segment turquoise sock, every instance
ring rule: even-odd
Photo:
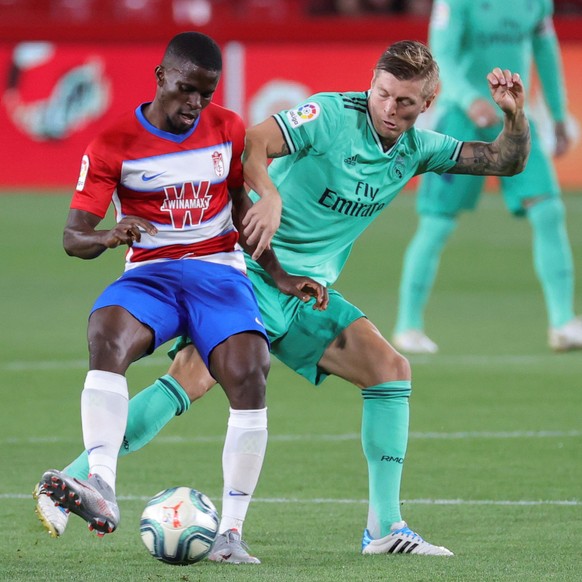
[[[399,306],[395,332],[399,333],[411,329],[424,330],[424,311],[435,280],[443,247],[456,226],[456,221],[454,217],[439,215],[427,215],[420,217],[417,231],[405,253],[399,293]]]
[[[369,484],[369,507],[367,527],[373,538],[385,537],[390,531],[390,526],[395,522],[401,521],[400,504],[400,488],[403,464],[407,447],[409,419],[409,398],[411,391],[411,381],[393,381],[363,389],[362,394],[364,400],[361,437],[363,450],[368,464]]]
[[[547,198],[530,207],[526,213],[532,228],[534,266],[542,287],[550,326],[558,327],[568,322],[574,318],[574,271],[572,255],[565,224],[565,211],[562,201],[558,198]]]
[[[189,408],[190,404],[189,397],[179,383],[172,376],[166,375],[157,379],[154,384],[140,392],[129,401],[128,420],[123,443],[118,456],[123,456],[139,449],[152,440],[169,421],[175,416],[179,416]],[[82,479],[87,479],[89,472],[89,468],[87,452],[85,450],[81,455],[65,468],[64,472],[68,475]]]

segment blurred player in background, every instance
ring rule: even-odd
[[[436,0],[431,17],[429,42],[441,69],[441,90],[435,109],[435,130],[465,140],[491,140],[498,132],[502,124],[497,108],[480,80],[494,66],[521,71],[525,88],[529,88],[533,58],[547,103],[555,124],[555,155],[561,156],[568,150],[570,140],[566,131],[566,99],[559,48],[552,21],[552,0],[490,0],[483,2],[468,0]],[[582,319],[574,316],[574,273],[572,256],[566,229],[564,206],[560,197],[560,189],[550,156],[543,148],[536,128],[532,126],[532,149],[526,170],[516,177],[500,178],[505,206],[516,216],[526,216],[532,227],[534,267],[543,291],[549,323],[548,342],[552,350],[561,351],[582,348]],[[392,343],[402,351],[409,353],[435,353],[439,347],[425,333],[424,311],[436,276],[442,251],[455,228],[460,212],[476,208],[485,179],[480,177],[428,174],[422,178],[418,193],[417,209],[420,216],[417,230],[405,253],[397,319]]]
[[[253,284],[275,356],[317,386],[331,373],[359,387],[363,398],[362,445],[369,472],[369,514],[362,542],[362,554],[413,554],[451,556],[449,549],[428,543],[404,522],[400,510],[400,486],[408,439],[411,373],[408,361],[391,346],[363,313],[332,289],[357,238],[393,199],[413,176],[425,172],[509,175],[523,170],[529,151],[529,127],[524,112],[524,91],[518,74],[494,68],[487,77],[494,100],[504,113],[504,127],[492,143],[461,142],[449,136],[414,128],[417,117],[432,104],[438,82],[438,67],[427,47],[415,41],[403,41],[390,46],[377,61],[370,91],[316,94],[296,108],[280,112],[247,132],[243,171],[253,199],[266,202],[276,208],[280,196],[283,209],[281,224],[272,241],[272,247],[264,251],[258,264],[247,255],[248,275]],[[313,309],[313,303],[281,294],[272,276],[277,273],[277,260],[288,273],[312,277],[328,287],[327,309]],[[203,385],[208,374],[192,346],[185,340],[179,343],[169,376],[178,377],[193,401],[213,384]],[[131,451],[151,440],[161,427],[153,421],[125,438]],[[229,532],[219,537],[209,557],[213,561],[230,561]],[[55,509],[47,499],[39,498],[38,511],[45,522],[51,525]],[[82,476],[87,470],[83,455],[66,468],[66,473]],[[155,384],[131,400],[152,398]],[[61,534],[67,522],[54,522],[56,532]],[[233,505],[222,508],[223,521]],[[225,457],[225,485],[229,459]],[[174,414],[181,404],[175,402]]]

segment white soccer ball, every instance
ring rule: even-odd
[[[218,532],[219,518],[215,507],[208,497],[199,491],[186,487],[173,487],[160,492],[148,502],[141,517],[140,526],[141,539],[151,554],[157,559],[170,564],[181,565],[193,564],[202,560],[209,554]]]

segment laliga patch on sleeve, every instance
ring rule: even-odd
[[[80,191],[83,190],[88,172],[89,168],[89,157],[85,154],[82,159],[80,173],[77,184],[76,190]]]
[[[292,128],[295,128],[303,124],[314,120],[319,116],[321,109],[317,103],[309,102],[311,103],[306,103],[294,109],[287,111],[286,116]]]
[[[434,6],[431,17],[431,26],[436,29],[444,29],[448,26],[450,18],[450,6],[445,2],[441,0],[437,0]]]

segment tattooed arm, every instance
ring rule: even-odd
[[[247,130],[245,149],[243,156],[243,166],[245,183],[261,197],[246,214],[242,222],[244,228],[243,233],[249,244],[257,246],[252,256],[256,261],[266,249],[270,248],[270,242],[280,223],[282,205],[280,196],[267,171],[269,159],[284,156],[290,153],[281,131],[273,117]]]
[[[503,130],[493,142],[464,142],[457,164],[448,172],[456,174],[511,176],[520,172],[525,168],[530,149],[530,135],[529,124],[524,112],[524,104],[525,98],[523,84],[518,74],[496,68],[487,77],[493,99],[505,114]]]

